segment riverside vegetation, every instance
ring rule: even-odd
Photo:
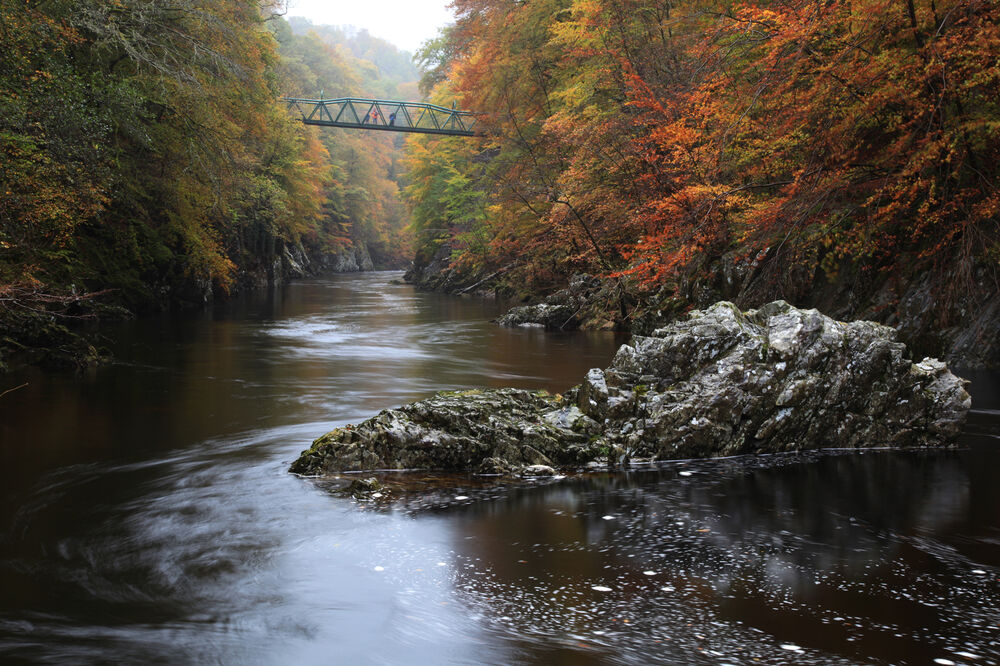
[[[404,208],[398,196],[401,145],[388,136],[325,131],[306,127],[288,113],[280,96],[411,95],[418,73],[408,54],[363,32],[347,32],[280,17],[281,3],[266,1],[59,0],[0,4],[0,312],[0,369],[17,355],[37,362],[78,364],[95,358],[96,350],[67,325],[97,317],[204,302],[246,288],[318,271],[401,266],[410,256]]]
[[[749,308],[780,298],[845,319],[872,319],[895,326],[910,347],[965,366],[1000,363],[1000,311],[997,165],[1000,161],[999,7],[988,0],[836,0],[822,4],[782,1],[652,0],[456,0],[456,22],[421,50],[421,91],[434,101],[479,111],[480,139],[421,137],[407,141],[405,163],[392,137],[303,128],[278,101],[282,94],[416,97],[416,71],[404,53],[368,35],[284,20],[274,0],[66,2],[5,3],[0,9],[0,154],[0,364],[16,349],[55,363],[94,355],[62,325],[109,309],[116,313],[192,303],[308,272],[398,265],[415,255],[411,279],[422,286],[460,291],[492,289],[523,298],[551,295],[576,275],[590,275],[611,285],[554,326],[612,326],[646,333],[687,309],[727,299]],[[407,212],[397,195],[404,184]]]

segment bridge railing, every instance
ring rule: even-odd
[[[426,103],[357,98],[320,99],[284,98],[290,108],[298,111],[304,124],[360,129],[460,136],[476,136],[477,119],[474,113]]]

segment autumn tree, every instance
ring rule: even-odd
[[[377,68],[316,37],[293,35],[271,2],[182,0],[32,1],[0,4],[0,290],[0,348],[25,344],[25,316],[41,321],[87,307],[82,296],[99,290],[111,301],[134,309],[203,301],[241,286],[275,278],[289,252],[319,256],[359,243],[370,244],[380,257],[397,261],[406,248],[395,172],[398,149],[388,138],[337,140],[301,123],[287,111],[280,95],[321,88],[351,94],[364,93],[364,76],[377,77]]]
[[[431,79],[454,91],[463,106],[482,111],[496,157],[491,162],[488,198],[494,264],[515,257],[523,274],[562,276],[584,269],[634,279],[639,289],[662,290],[708,278],[724,264],[739,267],[740,283],[728,287],[732,296],[755,301],[777,296],[800,300],[828,280],[847,280],[862,297],[887,281],[907,282],[918,275],[937,275],[939,301],[944,306],[975,281],[996,281],[998,254],[997,219],[998,105],[998,11],[996,3],[979,0],[752,1],[549,0],[527,3],[498,0],[458,0],[458,22],[435,47]]]

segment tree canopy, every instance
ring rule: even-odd
[[[109,290],[113,300],[133,308],[202,301],[212,295],[273,276],[275,262],[290,248],[317,256],[362,243],[382,265],[398,265],[409,253],[396,180],[399,147],[385,136],[363,136],[305,127],[285,109],[280,96],[319,91],[347,95],[392,92],[395,85],[415,85],[416,74],[397,67],[386,77],[372,57],[392,67],[402,57],[392,45],[371,42],[360,55],[323,37],[322,29],[293,32],[270,1],[205,0],[28,0],[0,5],[0,305],[3,338],[17,338],[25,317],[94,290]]]
[[[988,265],[995,281],[999,259],[997,174],[1000,157],[1000,8],[989,0],[756,0],[740,3],[711,0],[455,0],[458,21],[421,54],[427,68],[423,81],[437,96],[483,112],[480,122],[490,136],[476,148],[444,148],[448,139],[413,139],[409,158],[413,179],[408,191],[421,244],[450,246],[456,258],[486,271],[513,264],[509,283],[548,289],[581,270],[630,279],[641,288],[660,289],[710,269],[723,257],[754,266],[752,288],[763,295],[789,297],[818,279],[833,278],[846,267],[889,275]],[[961,279],[939,285],[942,291],[965,289]]]

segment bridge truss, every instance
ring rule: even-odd
[[[459,136],[477,136],[475,113],[425,103],[356,98],[318,99],[284,98],[290,108],[298,111],[304,124],[359,129]]]

